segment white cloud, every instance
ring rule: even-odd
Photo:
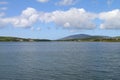
[[[7,10],[7,7],[0,7],[0,10]]]
[[[34,23],[36,23],[38,21],[42,23],[47,23],[45,24],[52,23],[53,23],[58,26],[63,28],[75,30],[78,29],[94,29],[96,26],[96,24],[94,20],[97,18],[99,18],[101,21],[100,28],[103,29],[120,29],[120,21],[119,23],[120,19],[120,9],[116,9],[111,11],[106,12],[102,12],[97,14],[89,12],[88,12],[82,8],[78,9],[80,8],[72,8],[66,11],[62,11],[58,10],[51,12],[47,12],[37,11],[36,9],[32,8],[28,8],[24,10],[23,10],[21,14],[18,16],[9,17],[5,17],[5,13],[0,13],[0,27],[6,26],[10,24],[14,26],[15,27],[20,27],[25,28],[32,27]]]
[[[8,4],[8,2],[4,1],[0,1],[0,4]]]
[[[35,23],[37,20],[39,16],[38,12],[33,8],[27,8],[26,10],[22,11],[22,14],[20,16],[7,18],[2,18],[0,19],[2,23],[7,24],[11,24],[16,27],[26,27],[24,28],[29,27],[31,27],[33,23]]]
[[[50,22],[54,22],[56,25],[61,26],[65,28],[69,28],[80,29],[90,29],[95,28],[96,25],[92,22],[96,17],[96,14],[91,13],[87,12],[83,9],[71,8],[70,10],[66,11],[54,11],[50,13],[43,13],[45,14],[41,16],[40,19],[42,22],[46,22],[46,23]]]
[[[65,6],[70,5],[74,5],[76,2],[76,0],[62,0],[57,3],[55,4],[58,5]]]
[[[24,10],[23,10],[21,14],[21,15],[14,17],[1,17],[0,20],[2,26],[5,25],[11,24],[12,25],[15,27],[21,27],[23,28],[32,27],[33,24],[38,21],[48,24],[46,23],[52,23],[56,24],[56,25],[64,28],[75,29],[91,29],[95,28],[96,25],[93,23],[95,22],[93,22],[96,17],[96,14],[88,12],[81,8],[82,9],[72,8],[66,11],[59,11],[59,10],[51,12],[44,12],[38,11],[33,8],[28,8]]]
[[[34,23],[36,22],[39,16],[38,12],[33,8],[26,8],[28,9],[24,10],[20,16],[13,18],[12,17],[13,21],[12,24],[17,27],[29,27]]]
[[[105,29],[120,29],[120,21],[119,23],[120,19],[120,10],[118,9],[113,10],[108,12],[103,12],[99,14],[99,18],[104,21],[103,22],[102,24],[101,22],[100,28]]]
[[[48,0],[37,0],[38,2],[43,3],[50,1]]]

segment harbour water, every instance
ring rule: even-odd
[[[0,42],[0,80],[120,80],[120,43],[99,42],[98,42]]]

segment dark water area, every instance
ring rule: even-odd
[[[0,42],[0,80],[120,80],[120,43],[116,43],[98,42]]]

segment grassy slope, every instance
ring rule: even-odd
[[[112,38],[108,37],[110,38],[99,36],[92,36],[92,37],[80,39],[72,39],[60,40],[58,41],[76,41],[83,42],[87,41],[92,42],[120,42],[120,37],[112,37],[114,38],[110,37]]]
[[[84,42],[86,41],[91,42],[120,42],[120,37],[114,37],[108,38],[100,36],[92,36],[92,37],[80,39],[79,38],[75,39],[71,39],[61,40],[56,40],[59,41],[71,41]],[[50,41],[52,40],[44,39],[28,39],[24,38],[12,37],[0,37],[0,42],[33,42],[46,41]]]
[[[6,42],[12,41],[21,42],[26,41],[26,42],[39,41],[49,41],[51,40],[43,39],[29,39],[23,38],[11,37],[0,37],[0,41],[2,42],[3,41],[8,41]]]

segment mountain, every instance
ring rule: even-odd
[[[92,35],[85,34],[78,34],[69,36],[56,40],[42,39],[36,39],[26,38],[12,37],[0,36],[0,42],[34,42],[47,41],[71,41],[84,42],[84,41],[91,42],[120,42],[120,36],[111,37],[107,36]]]
[[[82,34],[75,34],[77,35],[73,35],[65,37],[59,40],[64,40],[75,39],[79,39],[90,38],[91,36],[92,35]]]
[[[104,38],[111,38],[108,36],[100,36],[94,35],[96,36],[85,34],[75,34],[77,35],[73,35],[65,37],[59,40],[64,40],[77,39],[90,39],[93,38],[91,39],[95,38],[93,39]]]
[[[62,38],[57,41],[94,41],[92,42],[97,41],[102,41],[100,42],[105,41],[110,41],[108,42],[112,41],[110,42],[116,41],[120,41],[120,38],[116,37],[103,36],[95,35],[81,34],[75,34],[77,35],[73,35]]]
[[[12,41],[17,42],[32,42],[45,41],[50,41],[52,40],[44,39],[36,39],[24,38],[12,37],[10,37],[0,36],[0,42],[14,42]]]

